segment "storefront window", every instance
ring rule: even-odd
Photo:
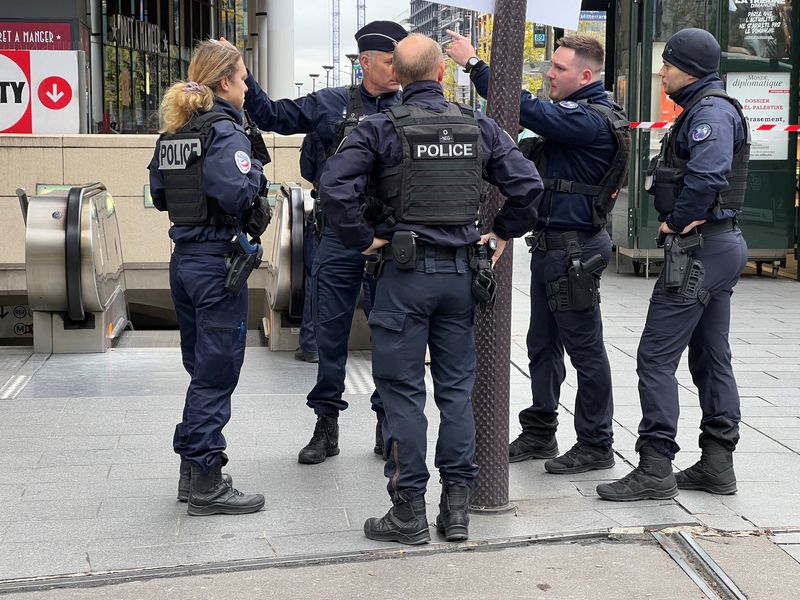
[[[730,0],[727,18],[728,22],[728,52],[742,55],[781,60],[789,59],[791,48],[791,20],[792,0]]]

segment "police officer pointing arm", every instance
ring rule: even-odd
[[[684,110],[663,140],[661,151],[651,165],[650,180],[665,250],[665,265],[654,288],[637,355],[640,401],[643,413],[636,448],[640,456],[638,467],[621,480],[596,487],[601,498],[614,501],[673,498],[680,489],[701,490],[716,494],[733,494],[737,488],[732,456],[739,438],[740,402],[732,367],[728,338],[731,294],[746,263],[747,247],[735,220],[745,197],[750,142],[749,129],[738,102],[727,95],[719,75],[720,46],[706,30],[691,28],[679,31],[666,42],[660,74],[665,92]],[[689,367],[702,409],[699,443],[702,452],[701,461],[674,476],[671,463],[679,449],[676,439],[679,411],[678,385],[675,376],[680,359],[687,346]]]
[[[441,51],[435,40],[413,33],[396,46],[392,70],[403,87],[403,104],[364,119],[327,163],[320,188],[322,204],[331,228],[346,247],[371,254],[380,249],[383,265],[374,306],[369,318],[373,344],[373,375],[386,412],[384,435],[389,456],[384,469],[393,506],[383,518],[369,518],[363,527],[367,538],[420,545],[430,540],[424,497],[429,476],[426,464],[425,347],[429,346],[436,401],[441,417],[435,460],[444,487],[436,527],[448,541],[468,539],[468,492],[479,468],[474,464],[475,432],[470,395],[474,383],[476,360],[473,333],[472,271],[469,261],[480,238],[476,225],[483,178],[499,187],[507,199],[494,221],[493,232],[501,241],[520,236],[535,225],[542,184],[532,163],[526,160],[509,136],[486,116],[444,100],[441,84],[444,68]],[[359,206],[365,193],[377,198],[387,209],[379,220],[366,220]]]
[[[609,100],[600,77],[605,54],[598,40],[582,34],[560,39],[547,74],[551,103],[521,92],[520,124],[538,134],[526,151],[543,177],[545,190],[536,229],[528,240],[531,247],[531,320],[527,337],[533,404],[519,413],[522,432],[509,446],[509,460],[548,459],[543,466],[549,473],[566,474],[613,467],[614,463],[612,422],[613,410],[611,371],[604,345],[599,298],[599,279],[611,258],[611,241],[604,225],[626,173],[630,145],[629,122],[622,109]],[[575,413],[576,444],[560,458],[555,435],[561,386],[565,378],[564,349],[568,353],[579,377]],[[453,40],[446,53],[467,70],[479,94],[487,96],[490,67],[478,58],[466,38],[448,30]]]

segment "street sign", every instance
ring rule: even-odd
[[[0,133],[31,134],[80,133],[79,78],[79,53],[71,51],[48,51],[0,50]]]
[[[533,30],[533,48],[546,48],[547,29],[546,25],[535,24]]]

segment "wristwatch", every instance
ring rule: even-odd
[[[482,62],[480,58],[475,55],[467,60],[464,67],[464,71],[467,73],[471,73],[469,72],[480,63]]]

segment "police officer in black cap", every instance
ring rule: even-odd
[[[335,151],[346,136],[365,115],[373,114],[398,103],[400,99],[399,84],[394,80],[391,68],[392,53],[397,43],[408,34],[403,27],[391,21],[372,21],[355,33],[363,75],[362,85],[322,89],[297,100],[284,99],[275,101],[270,99],[250,75],[247,80],[248,91],[245,97],[245,107],[260,128],[284,135],[302,133],[313,134],[324,150],[321,156],[312,155],[314,144],[306,144],[301,162],[311,163],[311,177],[318,182],[327,157]],[[312,268],[312,290],[313,319],[319,358],[317,381],[307,398],[307,403],[318,417],[311,440],[299,453],[298,461],[305,464],[322,463],[327,457],[339,454],[338,439],[338,415],[349,406],[343,398],[348,342],[353,316],[364,278],[364,257],[360,252],[344,246],[333,230],[325,227]],[[382,409],[376,392],[372,398],[372,407],[377,416],[375,454],[383,454]]]
[[[568,474],[613,467],[614,463],[612,422],[613,410],[611,371],[603,340],[599,290],[600,275],[611,259],[611,240],[603,225],[626,175],[630,144],[629,122],[622,109],[609,100],[601,78],[605,50],[597,40],[583,34],[560,39],[547,74],[551,102],[532,97],[526,90],[521,93],[520,124],[541,136],[524,142],[526,156],[535,161],[545,187],[537,228],[527,240],[531,246],[531,318],[527,338],[533,404],[518,414],[522,431],[509,447],[509,460],[548,459],[543,466],[549,473]],[[578,442],[560,457],[555,435],[561,387],[566,375],[564,356],[565,349],[577,372],[574,424]],[[476,54],[466,38],[448,30],[453,40],[447,50],[449,56],[466,68],[479,94],[487,96],[490,69]]]
[[[673,498],[679,489],[703,490],[714,494],[733,494],[737,489],[732,456],[739,438],[740,406],[728,339],[731,294],[746,263],[747,248],[735,218],[742,208],[746,189],[750,139],[749,128],[737,101],[727,96],[719,75],[720,47],[712,35],[703,29],[688,28],[671,36],[662,54],[663,66],[659,72],[666,93],[684,109],[662,143],[661,153],[651,162],[650,186],[661,223],[659,230],[665,250],[665,266],[655,285],[637,356],[640,398],[643,414],[636,448],[640,455],[639,466],[621,480],[596,487],[601,498],[617,501]],[[679,414],[678,386],[675,375],[682,353],[689,346],[689,369],[698,392],[702,413],[699,442],[702,453],[699,463],[673,476],[671,461],[680,448],[675,441]]]
[[[398,44],[393,61],[394,74],[403,86],[403,104],[363,120],[328,163],[322,177],[321,195],[323,208],[331,226],[346,247],[370,256],[380,250],[377,264],[383,263],[370,320],[373,344],[373,375],[386,412],[384,434],[389,455],[384,469],[393,506],[383,518],[369,518],[363,527],[367,538],[418,545],[430,540],[424,496],[429,475],[426,464],[425,349],[429,346],[435,400],[441,416],[435,461],[443,486],[437,528],[448,541],[468,539],[468,492],[479,468],[474,464],[475,432],[470,395],[474,381],[476,362],[473,334],[473,273],[469,262],[477,241],[496,238],[498,258],[508,238],[521,236],[535,224],[542,183],[532,163],[526,160],[508,135],[486,116],[444,100],[441,82],[444,71],[441,49],[433,39],[414,33]],[[508,197],[495,219],[492,232],[481,237],[475,227],[484,176]],[[380,219],[365,220],[358,198],[366,189],[389,209]]]

